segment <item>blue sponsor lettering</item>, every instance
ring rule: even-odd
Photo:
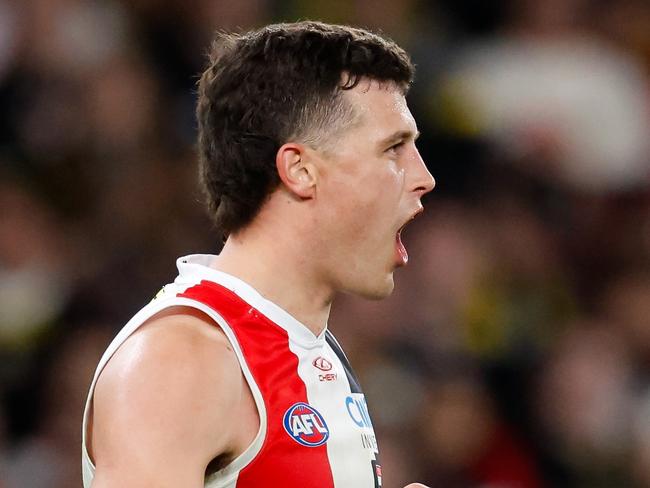
[[[355,424],[361,428],[368,428],[372,429],[372,424],[365,399],[362,394],[355,397],[351,396],[346,397],[346,408],[350,417]]]

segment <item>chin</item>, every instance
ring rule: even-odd
[[[392,273],[381,282],[373,283],[374,286],[369,286],[364,289],[356,291],[355,294],[359,295],[367,299],[374,300],[380,300],[387,297],[391,295],[394,289],[394,282]]]

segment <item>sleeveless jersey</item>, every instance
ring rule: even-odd
[[[337,341],[327,329],[317,336],[283,309],[263,297],[253,288],[237,278],[210,268],[211,255],[194,255],[177,259],[179,274],[174,283],[166,285],[153,300],[135,315],[118,334],[101,358],[91,385],[83,417],[82,450],[82,465],[84,488],[90,488],[95,469],[86,447],[87,421],[96,381],[103,368],[121,344],[147,320],[162,310],[174,306],[192,307],[205,313],[223,330],[234,350],[257,407],[260,421],[259,431],[250,446],[226,467],[206,477],[204,487],[209,488],[247,488],[270,487],[295,488],[381,488],[381,471],[376,440],[365,399],[349,363]]]

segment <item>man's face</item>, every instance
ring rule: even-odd
[[[415,145],[418,131],[401,90],[393,84],[380,84],[374,81],[363,80],[354,88],[343,93],[356,112],[356,122],[330,144],[330,150],[321,154],[316,200],[318,225],[321,230],[318,251],[322,272],[330,279],[335,290],[357,294],[371,298],[380,298],[389,295],[393,288],[393,273],[396,268],[406,264],[408,256],[400,238],[400,231],[421,209],[420,197],[433,189],[435,182],[425,165]]]

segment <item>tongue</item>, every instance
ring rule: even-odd
[[[396,236],[397,252],[398,255],[403,264],[407,264],[408,260],[408,254],[405,247],[402,242],[401,239],[401,233],[398,232]]]

